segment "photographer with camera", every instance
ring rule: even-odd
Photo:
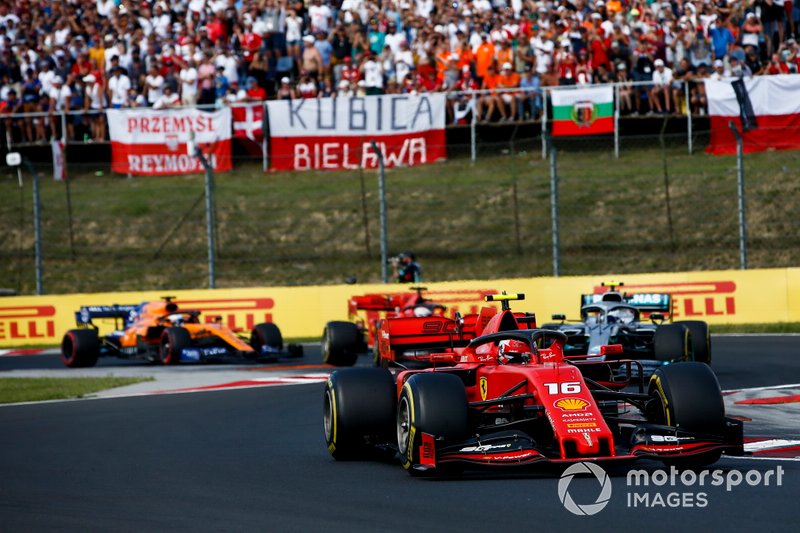
[[[422,281],[421,266],[416,261],[416,257],[413,252],[405,251],[390,259],[393,269],[394,275],[398,283],[416,283]]]

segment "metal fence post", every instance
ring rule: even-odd
[[[551,197],[551,213],[552,235],[553,275],[557,278],[560,274],[560,252],[558,216],[558,187],[557,164],[557,152],[555,146],[550,146],[550,175]]]
[[[728,125],[734,135],[737,145],[737,170],[738,192],[739,237],[740,259],[740,267],[743,271],[747,269],[747,239],[746,216],[745,194],[744,183],[743,148],[743,139],[741,135],[733,121],[729,121]]]
[[[39,184],[39,176],[31,162],[24,158],[25,164],[32,176],[33,180],[33,204],[34,226],[35,273],[36,287],[36,295],[43,295],[42,248],[41,223],[41,206]]]
[[[620,103],[619,88],[619,84],[614,84],[614,89],[616,106],[615,104],[614,109],[614,155],[615,159],[619,159],[619,125]]]
[[[693,153],[692,126],[692,118],[690,96],[690,90],[688,82],[684,81],[684,95],[686,108],[687,122],[687,142],[688,152],[690,155]]]
[[[542,88],[542,113],[541,128],[542,150],[542,159],[547,159],[547,110],[547,88]]]
[[[213,205],[213,169],[208,160],[199,147],[194,146],[193,140],[190,144],[194,151],[193,155],[198,158],[205,171],[205,197],[207,225],[208,261],[209,288],[212,289],[216,288],[215,277],[215,221]]]
[[[477,158],[476,137],[477,111],[477,107],[476,96],[473,92],[471,100],[471,117],[472,117],[470,125],[471,135],[471,159],[472,163],[475,163]]]
[[[265,174],[268,170],[268,145],[267,126],[268,120],[267,109],[268,109],[266,101],[262,103],[262,169]]]
[[[381,271],[381,275],[383,283],[388,283],[388,233],[385,185],[385,172],[384,161],[382,152],[377,143],[373,139],[370,143],[377,156],[379,168],[378,181],[380,228]]]

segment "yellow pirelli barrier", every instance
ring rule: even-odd
[[[502,292],[525,293],[526,299],[512,304],[514,310],[536,312],[539,324],[549,320],[552,314],[564,314],[569,318],[578,318],[581,294],[605,291],[600,282],[612,278],[625,283],[621,290],[630,293],[668,293],[672,295],[675,319],[700,319],[712,323],[800,322],[800,268],[738,271],[716,271],[618,275],[610,276],[544,277],[482,281],[463,281],[428,284],[427,298],[448,305],[448,314],[457,310],[463,313],[476,312],[480,307],[500,304],[483,302],[483,295]],[[166,294],[174,296],[181,308],[201,310],[206,317],[221,316],[224,324],[248,331],[254,324],[267,321],[276,323],[287,338],[320,336],[326,321],[348,319],[347,304],[349,297],[369,293],[408,292],[408,287],[395,284],[350,285],[173,291],[159,291],[10,297],[0,299],[0,347],[59,344],[65,331],[75,326],[75,314],[82,306],[93,305],[134,304],[159,299]],[[109,323],[102,326],[105,334],[114,326]]]

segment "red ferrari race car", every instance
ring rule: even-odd
[[[223,325],[220,317],[210,317],[209,322],[200,322],[200,310],[180,309],[172,296],[167,296],[161,301],[147,302],[137,305],[85,306],[75,313],[78,329],[71,329],[64,335],[61,346],[61,353],[64,364],[69,367],[90,367],[95,365],[99,357],[111,355],[124,358],[141,358],[168,365],[184,362],[218,362],[234,359],[249,359],[267,362],[276,360],[280,355],[299,357],[303,355],[302,345],[289,344],[287,353],[283,351],[283,339],[279,328],[273,323],[256,324],[248,336]],[[99,336],[99,328],[93,321],[99,319],[114,320],[115,330],[107,335]]]
[[[550,330],[508,328],[514,318],[504,309],[485,330],[504,324],[506,328],[474,338],[466,347],[428,355],[432,368],[400,371],[395,377],[385,368],[359,368],[335,370],[327,382],[324,395],[324,432],[328,449],[335,460],[368,456],[371,451],[382,450],[397,453],[405,470],[412,474],[454,473],[466,468],[521,467],[586,461],[628,461],[640,458],[655,458],[677,466],[696,467],[711,464],[723,454],[743,455],[742,422],[726,417],[719,384],[709,365],[687,361],[658,368],[646,384],[636,360],[592,361],[564,356],[565,334]],[[619,344],[602,348],[604,355],[621,351]]]
[[[378,325],[378,333],[377,346],[373,348],[376,354],[375,359],[376,365],[386,368],[396,367],[409,368],[426,368],[431,366],[430,354],[438,352],[452,352],[457,348],[463,348],[478,335],[511,329],[529,329],[537,327],[535,314],[526,312],[511,312],[509,302],[516,300],[525,300],[525,295],[521,293],[510,294],[503,293],[484,295],[485,302],[501,302],[501,312],[493,307],[482,307],[478,313],[473,313],[462,316],[458,312],[451,318],[435,315],[423,317],[400,317],[383,319]]]
[[[427,287],[410,287],[411,292],[360,295],[352,297],[348,302],[348,313],[350,321],[331,321],[326,324],[321,338],[323,362],[336,366],[352,366],[356,362],[358,355],[373,350],[374,362],[380,364],[380,357],[376,348],[379,327],[387,319],[410,319],[409,324],[420,324],[426,321],[415,321],[414,319],[427,318],[430,323],[438,320],[448,323],[455,328],[455,321],[445,316],[447,309],[446,305],[426,299],[423,294]]]

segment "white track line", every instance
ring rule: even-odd
[[[720,459],[737,460],[778,461],[800,462],[800,457],[781,457],[759,456],[727,456],[723,455]]]
[[[721,391],[725,394],[728,394],[744,392],[753,392],[771,390],[776,390],[792,388],[800,388],[800,383],[793,384],[786,384],[782,385],[770,386],[748,388],[727,390]]]
[[[745,451],[752,452],[776,449],[796,446],[800,445],[800,440],[774,439],[760,441],[750,442],[744,444]]]

